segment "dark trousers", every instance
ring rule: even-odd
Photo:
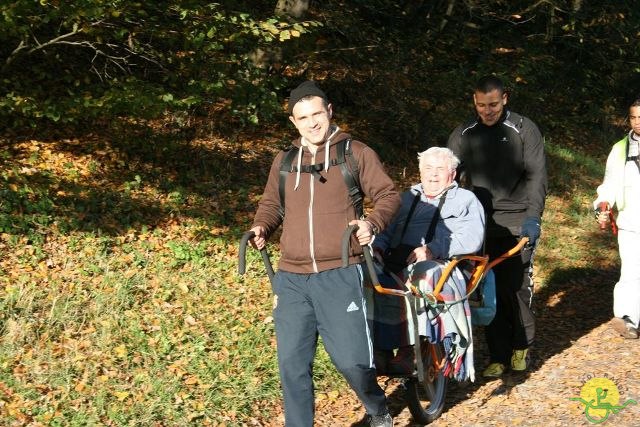
[[[374,348],[378,350],[393,350],[403,346],[409,346],[407,312],[405,298],[389,295],[381,294],[374,290],[372,290],[374,307],[373,338]],[[378,278],[380,283],[384,288],[393,289],[401,289],[401,285],[397,284],[393,278],[386,274],[379,274]]]
[[[535,319],[531,306],[533,294],[533,282],[532,278],[534,249],[526,248],[520,254],[505,260],[493,268],[495,276],[497,301],[495,318],[485,329],[486,340],[489,350],[491,363],[497,362],[509,365],[512,351],[516,349],[526,349],[533,343],[535,331]],[[505,237],[486,237],[486,252],[493,259],[516,245],[519,237],[513,236]]]
[[[275,276],[273,286],[276,299],[276,304],[273,311],[276,331],[278,360],[285,410],[285,424],[290,427],[312,427],[314,420],[314,390],[312,376],[313,362],[317,348],[318,336],[322,337],[325,348],[336,368],[342,374],[361,401],[369,414],[379,415],[387,412],[385,392],[378,386],[374,364],[370,326],[367,320],[366,305],[363,293],[363,274],[361,265],[353,265],[346,268],[340,268],[312,274],[297,274],[279,271]]]

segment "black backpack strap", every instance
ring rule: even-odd
[[[626,139],[625,150],[625,157],[626,161],[634,161],[637,167],[639,172],[640,172],[640,156],[629,156],[629,149],[631,142],[629,134]]]
[[[289,174],[293,171],[292,166],[293,159],[295,158],[297,151],[293,146],[286,150],[280,165],[279,188],[280,208],[282,217],[284,216],[285,198],[285,190],[287,178]]]
[[[337,155],[336,164],[339,166],[348,191],[349,196],[355,209],[356,214],[359,219],[364,218],[364,210],[363,203],[364,197],[360,186],[359,177],[359,169],[357,161],[354,157],[351,145],[351,139],[347,138],[338,142],[336,145],[336,151]]]
[[[392,237],[390,247],[394,248],[401,244],[407,229],[410,220],[415,210],[417,204],[421,197],[419,192],[415,194],[412,203],[405,219],[403,223],[402,229],[396,228],[396,231]]]
[[[308,173],[312,175],[322,183],[326,182],[326,178],[320,174],[324,169],[324,163],[317,163],[319,164],[307,165],[302,165],[300,169],[300,173]],[[297,172],[297,167],[295,165],[292,169],[292,172]]]
[[[431,220],[429,228],[425,236],[425,244],[430,243],[435,233],[436,226],[439,220],[440,216],[440,212],[445,201],[448,189],[441,194],[439,202],[435,212]]]

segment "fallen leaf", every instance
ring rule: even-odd
[[[114,350],[115,353],[118,358],[125,358],[127,355],[127,350],[123,343],[122,345],[117,346]]]
[[[115,392],[113,393],[115,396],[119,401],[123,401],[128,397],[130,393],[125,391],[120,391],[122,392]]]

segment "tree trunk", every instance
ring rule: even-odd
[[[275,10],[275,13],[279,15],[287,15],[292,17],[299,18],[303,16],[307,11],[309,7],[309,0],[278,0]]]
[[[549,6],[550,11],[549,12],[549,17],[547,22],[546,41],[548,42],[552,41],[555,34],[555,28],[556,18],[555,11],[556,11],[555,7],[553,3],[550,3]]]

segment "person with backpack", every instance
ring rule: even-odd
[[[535,332],[535,318],[531,306],[533,294],[533,255],[541,230],[541,221],[547,189],[547,178],[543,136],[535,123],[528,118],[507,109],[508,94],[500,78],[490,75],[478,79],[473,95],[476,117],[470,121],[460,125],[450,134],[447,145],[461,160],[458,176],[462,185],[471,189],[482,203],[486,213],[487,223],[485,245],[485,252],[493,259],[515,246],[520,237],[529,237],[529,243],[520,256],[505,260],[494,268],[497,295],[496,314],[493,321],[484,329],[490,356],[490,363],[483,372],[484,377],[500,377],[509,366],[512,371],[521,372],[526,371],[528,362],[528,349],[533,343]]]
[[[631,129],[627,135],[613,146],[607,159],[603,183],[597,189],[597,198],[594,202],[597,220],[603,230],[610,225],[617,234],[621,267],[620,278],[614,288],[613,297],[613,309],[614,317],[611,321],[612,328],[623,337],[629,339],[637,339],[639,335],[640,309],[640,230],[640,96],[629,106],[629,120]],[[610,224],[614,208],[618,211],[617,221]]]
[[[288,103],[289,118],[300,134],[290,149],[278,153],[272,163],[265,189],[257,210],[251,230],[256,234],[250,243],[258,249],[264,248],[267,238],[282,224],[280,243],[281,257],[272,285],[274,296],[273,314],[276,334],[278,361],[284,401],[285,425],[293,427],[312,427],[314,422],[314,393],[312,371],[319,336],[337,369],[345,378],[365,407],[370,426],[392,426],[393,421],[387,407],[385,394],[377,382],[373,353],[371,331],[363,288],[365,278],[361,245],[367,245],[374,235],[387,227],[400,205],[400,197],[374,150],[342,131],[332,121],[333,108],[324,92],[312,81],[306,81],[291,91]],[[351,224],[357,224],[347,268],[342,266],[342,233]],[[362,199],[365,195],[371,200],[373,207],[364,219],[362,212]]]

